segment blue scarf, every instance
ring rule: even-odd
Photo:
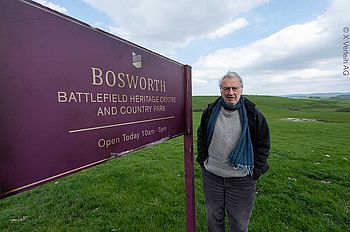
[[[233,149],[230,154],[227,162],[230,166],[235,167],[244,167],[248,169],[248,174],[252,175],[254,166],[254,153],[249,130],[247,113],[244,104],[244,98],[245,97],[241,96],[239,101],[236,105],[232,106],[227,104],[222,97],[218,100],[214,107],[211,115],[209,119],[207,130],[207,143],[209,147],[213,134],[213,133],[217,118],[220,112],[222,106],[228,110],[239,110],[240,117],[242,129],[242,133],[238,143]]]

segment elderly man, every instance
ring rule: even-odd
[[[231,231],[248,231],[249,220],[252,212],[255,199],[256,182],[262,174],[266,172],[269,167],[267,162],[270,146],[270,140],[268,124],[263,114],[256,109],[254,104],[242,95],[243,89],[243,82],[241,77],[237,73],[229,71],[219,82],[221,96],[204,110],[198,130],[197,152],[198,151],[197,161],[202,167],[203,185],[203,189],[205,197],[206,215],[208,231],[213,232],[223,232],[225,227],[225,210],[229,221]]]

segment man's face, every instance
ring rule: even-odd
[[[240,82],[238,78],[226,78],[222,81],[222,85],[220,90],[221,94],[221,95],[226,103],[232,105],[236,105],[238,102],[242,94],[243,89],[240,85]]]

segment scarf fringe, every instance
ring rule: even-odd
[[[243,168],[247,169],[248,173],[248,175],[253,176],[253,173],[254,165],[247,165],[239,164],[236,162],[232,160],[230,160],[226,162],[228,165],[234,168]]]

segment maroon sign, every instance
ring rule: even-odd
[[[187,84],[186,76],[190,76],[188,67],[105,32],[92,28],[88,25],[32,2],[18,1],[0,1],[0,107],[1,111],[0,128],[1,133],[0,148],[0,197],[5,197],[57,178],[160,141],[188,133],[189,126],[185,124]]]

